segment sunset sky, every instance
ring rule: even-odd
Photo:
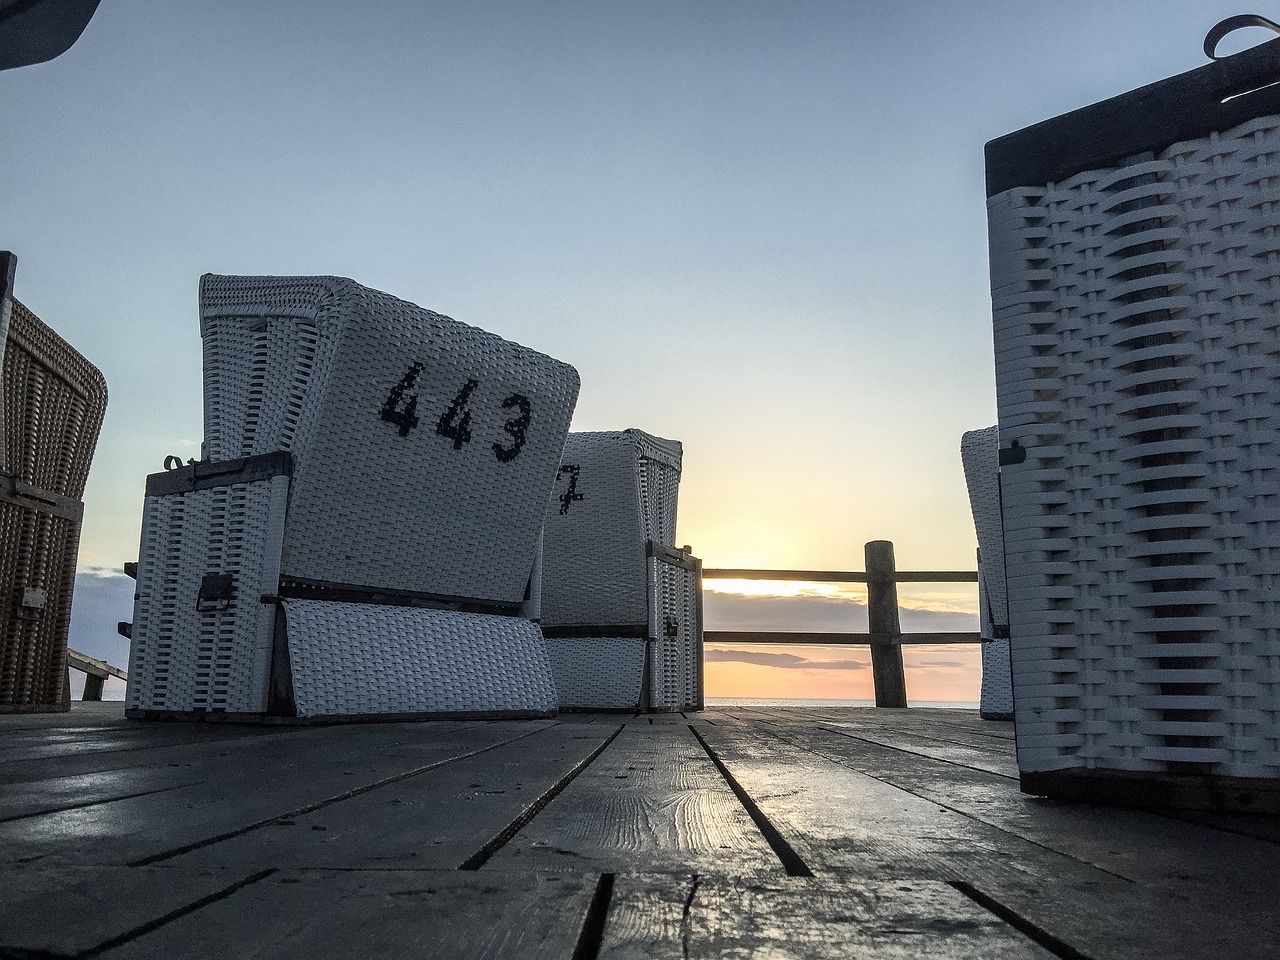
[[[113,623],[128,616],[129,583],[111,573],[136,556],[144,479],[170,454],[197,456],[202,428],[196,289],[201,273],[340,274],[571,362],[583,377],[574,430],[641,428],[685,443],[678,542],[691,544],[707,565],[862,569],[864,541],[895,540],[900,569],[971,569],[976,545],[957,451],[961,432],[995,422],[982,153],[985,140],[1205,63],[1200,42],[1216,21],[1242,11],[1237,0],[1074,0],[1070,2],[689,2],[325,2],[166,3],[105,0],[79,43],[54,62],[0,73],[0,245],[19,254],[16,295],[104,371],[112,396],[87,496],[73,644],[123,662]],[[757,649],[712,653],[706,667],[711,695],[869,697],[865,649]],[[780,597],[723,590],[708,597],[708,626],[858,630],[858,596],[802,586]],[[976,700],[976,648],[910,650],[908,688],[916,699]],[[902,593],[917,629],[972,629],[977,598],[970,589]],[[1224,42],[1226,52],[1272,36],[1252,29]],[[1280,3],[1268,0],[1248,9],[1280,20]]]

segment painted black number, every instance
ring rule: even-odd
[[[418,393],[411,393],[425,367],[420,363],[414,363],[396,385],[392,387],[380,411],[381,419],[398,427],[399,436],[406,436],[420,423],[417,415]],[[478,385],[478,380],[469,378],[437,421],[435,433],[452,441],[453,450],[459,450],[472,440],[471,424],[473,415],[466,406]],[[528,398],[519,394],[512,394],[501,403],[502,410],[518,409],[518,416],[505,422],[503,429],[511,438],[510,446],[492,443],[492,449],[499,462],[510,462],[518,456],[526,442],[527,430],[531,421],[531,404]]]
[[[531,420],[531,404],[527,397],[514,393],[502,402],[502,407],[505,411],[517,406],[520,411],[519,417],[505,422],[504,429],[513,438],[510,448],[494,443],[492,448],[497,459],[502,462],[510,462],[519,454],[526,441],[526,432]]]
[[[471,378],[457,394],[447,410],[441,416],[436,427],[436,434],[453,440],[453,449],[460,450],[464,444],[469,443],[472,438],[470,430],[471,414],[464,406],[479,382]]]
[[[393,386],[381,409],[380,415],[383,420],[397,426],[400,436],[407,436],[412,428],[417,426],[419,421],[416,415],[418,397],[416,393],[405,399],[406,392],[414,387],[423,367],[422,363],[414,363],[397,384]]]
[[[560,515],[567,515],[572,503],[583,499],[583,494],[577,492],[577,485],[580,474],[580,465],[561,465],[559,472],[560,476],[569,476],[569,482],[565,493],[558,498],[561,505],[559,511]]]

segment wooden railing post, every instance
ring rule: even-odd
[[[85,679],[85,684],[82,696],[82,701],[94,702],[102,701],[105,677],[86,672]]]
[[[902,653],[896,582],[896,567],[892,542],[882,540],[865,543],[865,559],[868,589],[868,609],[870,644],[876,707],[904,708],[908,706]]]

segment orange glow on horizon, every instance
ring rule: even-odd
[[[843,600],[864,605],[868,602],[866,584],[799,581],[726,579],[704,579],[703,590],[714,593],[753,597],[789,599],[803,597]],[[977,584],[920,584],[908,583],[898,585],[900,609],[905,609],[978,614]]]
[[[719,661],[707,661],[704,676],[706,696],[717,698],[843,699],[874,699],[870,671],[781,668],[756,664]]]
[[[786,666],[728,660],[705,659],[704,680],[706,697],[714,698],[839,699],[874,700],[869,648],[864,646],[832,647],[804,646],[737,646],[708,643],[706,650],[771,655],[787,654],[814,662],[812,666],[794,663]],[[903,647],[903,656],[909,700],[977,703],[981,684],[981,652],[977,643]],[[857,661],[868,665],[863,669],[822,666],[823,661]]]

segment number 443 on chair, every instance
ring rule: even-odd
[[[424,367],[422,363],[414,363],[391,389],[380,411],[380,419],[397,427],[400,436],[406,437],[420,424],[417,413],[419,394],[408,392],[415,387]],[[435,433],[451,441],[454,450],[460,450],[472,440],[472,410],[466,406],[479,383],[477,379],[468,379],[436,422]],[[501,402],[501,410],[518,410],[518,415],[502,423],[502,429],[510,438],[509,444],[495,442],[490,445],[494,455],[500,462],[510,462],[519,455],[524,446],[532,415],[532,405],[526,396],[514,392]]]

